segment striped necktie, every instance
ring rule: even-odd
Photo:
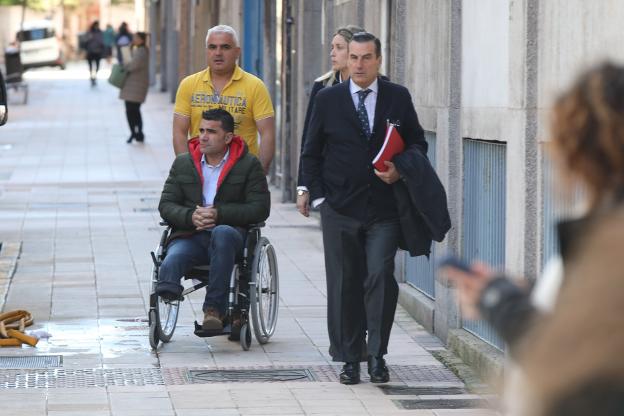
[[[364,89],[366,90],[361,90],[357,92],[359,99],[357,110],[357,114],[363,131],[367,139],[369,139],[371,135],[370,127],[369,122],[367,111],[364,103],[366,98],[368,94],[373,91],[369,89]]]

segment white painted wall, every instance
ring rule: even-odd
[[[462,7],[462,107],[507,107],[509,99],[509,16],[509,0],[464,0]]]
[[[435,131],[437,122],[437,109],[448,107],[448,95],[450,56],[450,22],[449,18],[450,10],[450,5],[448,1],[431,0],[411,0],[406,2],[407,28],[405,35],[405,45],[391,45],[405,53],[405,86],[410,90],[422,124],[425,129]]]
[[[596,1],[574,0],[549,0],[540,2],[539,35],[539,108],[548,108],[556,94],[571,83],[582,69],[606,59],[611,59],[624,65],[624,0],[602,0]]]

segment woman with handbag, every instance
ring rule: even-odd
[[[146,40],[147,36],[145,32],[136,32],[133,36],[132,46],[133,44],[132,58],[129,62],[125,63],[123,67],[127,74],[125,81],[120,91],[119,98],[125,101],[126,114],[131,133],[130,137],[126,140],[128,144],[135,140],[139,142],[144,142],[143,126],[140,108],[141,104],[145,101],[149,84],[149,75],[148,71],[149,63],[149,54],[146,45]]]

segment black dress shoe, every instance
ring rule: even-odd
[[[340,372],[339,380],[341,384],[349,385],[356,384],[360,383],[360,366],[359,362],[348,362],[344,364],[341,374]]]
[[[142,132],[138,132],[135,137],[135,140],[138,142],[144,142],[144,134]]]
[[[389,372],[383,357],[375,357],[369,356],[368,361],[368,371],[370,378],[370,383],[385,383],[389,381]]]
[[[135,139],[135,135],[133,134],[127,139],[126,143],[130,143]]]

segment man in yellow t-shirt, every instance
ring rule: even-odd
[[[240,55],[240,49],[236,32],[230,26],[220,25],[208,30],[206,40],[208,67],[204,70],[186,77],[181,82],[178,88],[174,110],[173,131],[173,144],[176,155],[188,151],[187,139],[198,136],[198,130],[203,111],[218,108],[225,109],[235,118],[235,133],[244,139],[251,153],[258,156],[266,174],[275,153],[275,122],[273,106],[267,89],[263,82],[253,75],[242,70],[236,63]],[[260,146],[257,142],[258,132],[260,136]]]

